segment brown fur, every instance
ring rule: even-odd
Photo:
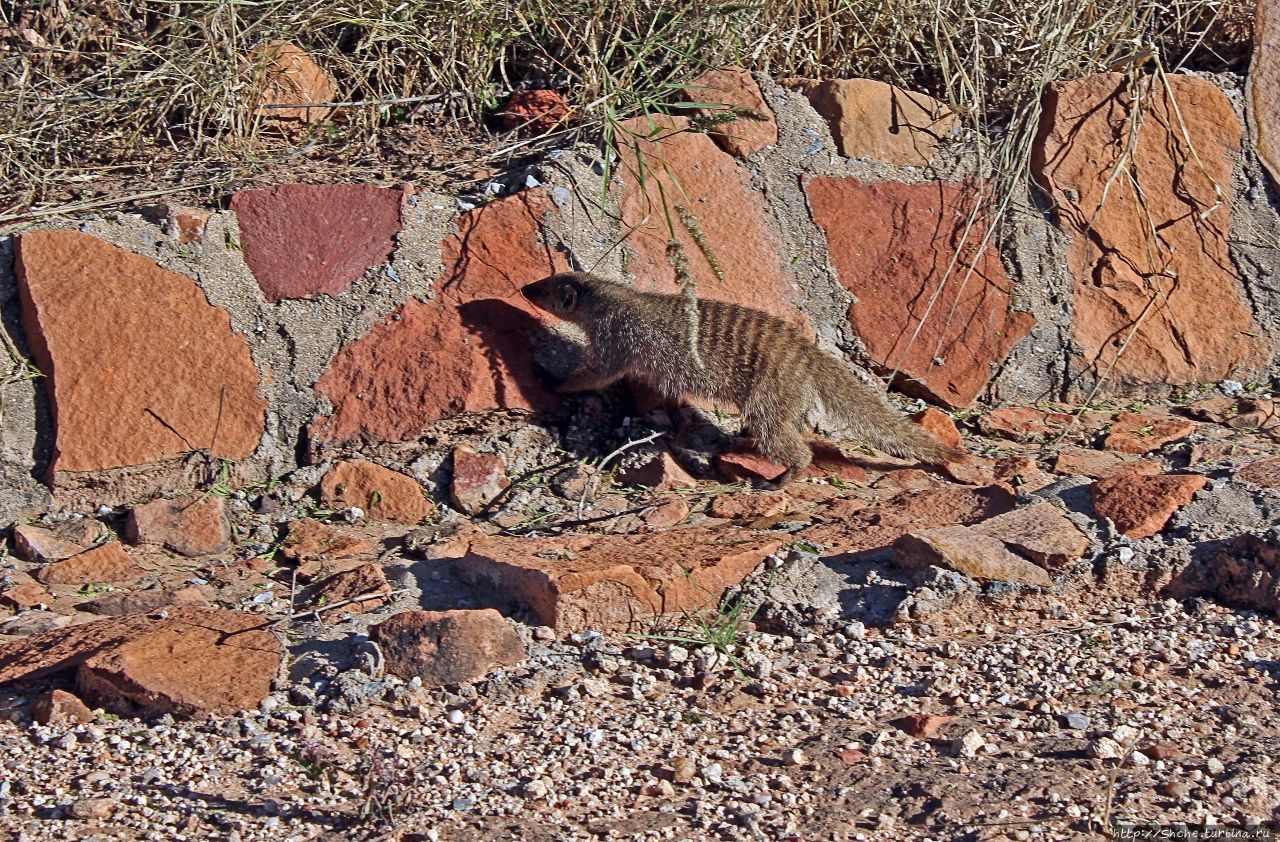
[[[670,400],[691,396],[731,401],[742,409],[744,433],[753,435],[762,454],[786,466],[786,471],[771,485],[781,487],[810,465],[812,454],[802,435],[810,409],[820,408],[831,418],[848,425],[854,436],[893,455],[941,465],[962,454],[940,443],[896,412],[878,391],[862,381],[838,359],[824,353],[789,325],[763,312],[723,302],[699,301],[697,343],[701,366],[692,353],[686,301],[677,296],[643,292],[584,273],[563,273],[525,286],[521,292],[533,304],[581,327],[589,342],[581,367],[555,386],[560,393],[600,389],[625,377],[647,385]]]

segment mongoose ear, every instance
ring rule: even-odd
[[[562,313],[570,313],[575,310],[578,298],[578,291],[575,285],[571,283],[565,283],[561,285],[560,292],[559,308]]]

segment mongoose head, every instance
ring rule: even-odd
[[[541,309],[567,320],[574,320],[575,315],[583,304],[592,294],[592,282],[596,280],[588,274],[575,272],[558,274],[526,285],[521,289],[522,295],[530,302]]]

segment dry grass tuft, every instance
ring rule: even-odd
[[[1239,63],[1252,12],[1239,0],[934,0],[806,0],[692,4],[647,0],[305,0],[289,4],[253,0],[1,0],[0,10],[0,217],[52,201],[93,197],[106,179],[227,185],[299,157],[376,171],[390,137],[404,127],[430,126],[433,132],[477,128],[510,91],[522,87],[558,87],[568,92],[581,126],[600,137],[619,118],[654,108],[704,68],[734,62],[780,75],[871,76],[925,91],[948,101],[971,128],[995,138],[992,166],[1010,180],[1022,179],[1042,86],[1051,79],[1099,70],[1131,54],[1155,49],[1172,70],[1189,60],[1209,67]],[[242,56],[274,38],[291,41],[306,49],[336,77],[343,105],[302,138],[269,140],[253,113],[252,73]],[[1215,57],[1214,45],[1235,51]]]

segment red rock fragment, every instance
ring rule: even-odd
[[[831,521],[807,528],[798,534],[803,541],[824,547],[828,553],[854,553],[882,549],[907,532],[959,524],[974,523],[1013,509],[1013,495],[1000,485],[980,488],[951,487],[905,493],[873,505],[866,505],[859,501],[836,501],[836,505],[852,502],[856,504],[855,510],[841,511],[830,508],[825,514]]]
[[[866,470],[848,457],[838,448],[825,442],[808,441],[814,461],[799,475],[798,479],[831,479],[854,484],[864,484],[869,480]],[[727,480],[735,482],[773,482],[784,472],[785,467],[768,459],[753,450],[735,448],[717,455],[716,464],[719,471]]]
[[[236,461],[251,455],[263,432],[266,401],[258,395],[259,376],[244,338],[232,332],[228,312],[210,305],[202,290],[190,279],[159,267],[154,261],[81,233],[70,231],[34,231],[18,236],[16,262],[24,329],[51,396],[56,429],[55,452],[51,468],[55,486],[60,472],[82,472],[159,462],[209,447],[213,456]]]
[[[532,341],[544,317],[518,294],[521,284],[569,268],[563,257],[540,240],[548,199],[544,190],[534,190],[497,200],[460,216],[456,232],[442,243],[444,270],[435,283],[436,299],[425,303],[411,298],[397,313],[376,325],[364,337],[341,348],[316,384],[316,391],[333,405],[333,415],[316,419],[310,431],[317,442],[335,444],[364,440],[394,442],[414,439],[434,421],[461,413],[499,408],[550,410],[559,400],[539,385],[532,371]]]
[[[404,196],[402,190],[350,184],[311,185],[294,184],[237,191],[230,202],[241,232],[240,241],[245,260],[267,299],[272,302],[290,299],[340,295],[371,268],[385,262],[395,249],[395,238],[401,230],[401,208]]]
[[[351,614],[375,610],[385,603],[385,599],[371,598],[329,609],[325,608],[354,598],[391,592],[391,588],[381,567],[373,563],[367,563],[355,568],[337,573],[317,583],[308,594],[308,603],[315,608],[324,622],[333,623]]]
[[[119,714],[159,715],[204,712],[228,714],[254,706],[269,693],[281,661],[281,645],[261,616],[240,612],[180,607],[163,619],[140,615],[111,618],[54,630],[0,645],[0,684],[16,681],[33,681],[75,670],[77,693],[85,700]]]
[[[823,229],[839,280],[855,296],[847,316],[877,367],[885,371],[898,369],[903,388],[950,407],[968,407],[988,384],[993,366],[1004,361],[1014,344],[1029,332],[1035,320],[1030,314],[1011,310],[1011,285],[997,251],[988,245],[979,252],[987,223],[966,224],[975,192],[962,184],[869,182],[853,178],[824,176],[808,180],[806,191],[814,219]],[[946,274],[955,253],[967,255],[963,267]]]
[[[665,497],[656,502],[653,508],[641,514],[642,521],[650,527],[657,529],[665,529],[673,527],[684,521],[690,515],[690,509],[688,504],[682,497]]]
[[[924,428],[943,444],[952,448],[963,449],[963,441],[962,436],[951,416],[932,407],[927,407],[922,410],[913,414],[910,419]]]
[[[1185,438],[1195,430],[1195,423],[1186,419],[1168,418],[1154,418],[1138,413],[1124,412],[1117,416],[1104,442],[1106,450],[1132,454],[1140,454],[1157,450],[1165,445]]]
[[[60,561],[89,549],[103,536],[104,530],[99,522],[89,519],[70,520],[47,527],[28,524],[17,524],[13,530],[14,547],[20,557],[29,561],[42,562]]]
[[[449,497],[456,509],[466,514],[474,516],[486,509],[510,484],[505,463],[499,455],[488,453],[479,453],[467,446],[461,445],[453,450],[453,471]]]
[[[884,473],[872,486],[877,489],[887,489],[897,492],[914,491],[938,488],[942,483],[939,479],[921,469],[898,469]]]
[[[1126,471],[1095,481],[1091,487],[1091,494],[1097,516],[1111,519],[1120,533],[1134,540],[1153,536],[1161,531],[1176,511],[1191,502],[1195,494],[1209,482],[1204,476],[1167,474],[1159,476],[1148,476]]]
[[[352,459],[338,463],[326,473],[319,486],[321,501],[333,509],[360,508],[370,519],[394,523],[417,524],[435,508],[414,478],[362,459]]]
[[[919,739],[928,739],[934,737],[940,728],[956,719],[951,716],[920,714],[909,714],[892,721],[894,725],[910,736]]]
[[[227,551],[230,545],[230,527],[223,498],[217,495],[194,492],[172,499],[160,498],[132,508],[126,522],[125,533],[127,540],[134,544],[161,545],[179,554],[192,557],[218,554]]]
[[[1089,547],[1088,537],[1056,506],[1046,500],[999,515],[970,527],[974,531],[999,539],[1010,549],[1045,567],[1058,568],[1083,556]]]
[[[414,610],[400,613],[373,627],[370,633],[382,649],[388,671],[406,680],[419,677],[427,688],[464,684],[477,680],[497,667],[517,664],[527,657],[523,641],[510,622],[494,609],[429,611]]]
[[[505,600],[526,604],[535,620],[558,631],[625,630],[636,627],[658,615],[700,610],[716,605],[725,589],[737,583],[783,543],[773,536],[705,525],[637,535],[587,535],[537,539],[496,537],[474,539],[455,563],[464,576]]]
[[[1073,423],[1074,419],[1069,414],[1026,407],[1001,407],[984,414],[978,418],[978,426],[984,434],[997,436],[1023,442],[1040,442],[1059,435]]]
[[[6,603],[21,610],[32,608],[42,605],[49,605],[53,599],[52,595],[42,586],[32,581],[10,588],[0,593],[0,599]]]
[[[111,583],[135,580],[144,576],[144,571],[138,567],[118,541],[113,541],[64,560],[47,565],[35,573],[35,578],[46,585],[76,585],[94,583]]]
[[[247,57],[249,68],[254,114],[266,124],[290,132],[305,125],[318,123],[326,119],[333,109],[327,104],[337,100],[337,85],[333,77],[306,52],[295,45],[282,41],[271,41],[256,47]]]
[[[371,542],[347,530],[313,519],[300,519],[288,522],[285,537],[280,546],[280,555],[287,560],[302,563],[314,561],[352,558],[375,552],[375,547]]]
[[[1009,552],[999,540],[964,526],[949,526],[935,529],[915,531],[902,536],[894,543],[894,563],[903,569],[915,571],[935,566],[956,571],[972,578],[990,581],[1000,581],[1048,587],[1052,586],[1052,579],[1044,569]]]
[[[628,463],[626,459],[614,478],[619,485],[648,487],[660,491],[668,491],[678,488],[696,488],[697,482],[676,460],[667,448],[661,446],[652,452],[652,457],[640,463]]]
[[[192,586],[173,590],[161,588],[125,593],[114,593],[76,604],[76,610],[106,616],[122,616],[132,614],[143,614],[170,607],[187,605],[205,607],[209,604],[207,593],[201,586]]]
[[[1070,476],[1083,476],[1096,479],[1109,475],[1129,464],[1120,456],[1112,452],[1095,450],[1080,450],[1060,453],[1055,457],[1053,469],[1058,474]]]
[[[94,717],[93,712],[76,695],[61,689],[54,689],[38,695],[30,704],[30,715],[39,725],[82,723],[91,722]]]
[[[909,91],[877,80],[860,78],[827,80],[806,87],[803,92],[818,113],[826,118],[840,154],[850,158],[871,158],[902,166],[926,166],[933,156],[940,140],[949,136],[953,128],[959,127],[959,119],[941,102],[921,93]]]
[[[713,498],[708,508],[708,512],[712,517],[739,520],[750,520],[769,517],[779,514],[786,510],[788,503],[787,496],[778,492],[762,492],[758,493],[722,493]]]
[[[1269,398],[1250,397],[1246,398],[1213,398],[1195,402],[1186,408],[1189,414],[1196,418],[1224,425],[1234,429],[1269,429],[1280,426],[1280,402]]]
[[[778,134],[777,124],[773,113],[763,98],[758,84],[748,71],[738,66],[725,69],[709,71],[698,77],[685,92],[685,96],[692,101],[725,107],[697,109],[703,118],[714,118],[735,111],[741,116],[731,122],[717,123],[707,132],[723,150],[743,160],[761,149],[777,144]]]
[[[1280,456],[1252,462],[1240,468],[1236,473],[1236,479],[1258,485],[1273,488],[1280,488]]]
[[[519,131],[522,136],[533,136],[546,134],[564,127],[573,111],[562,95],[555,90],[537,89],[514,92],[509,98],[501,111],[496,115],[501,125],[508,131]]]

